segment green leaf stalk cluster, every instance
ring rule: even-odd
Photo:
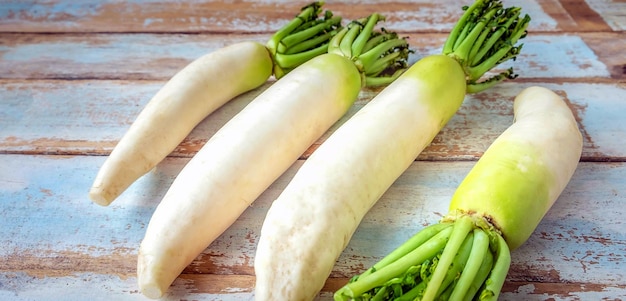
[[[509,269],[511,259],[509,248],[501,233],[489,218],[468,212],[453,210],[438,223],[425,228],[362,274],[354,277],[334,294],[335,300],[420,300],[424,301],[441,300],[497,300]],[[476,0],[471,6],[463,8],[465,12],[451,32],[443,47],[442,53],[456,60],[465,71],[468,93],[483,91],[503,80],[516,78],[512,68],[480,81],[483,75],[505,61],[515,59],[523,45],[515,46],[518,40],[524,38],[531,18],[527,15],[521,17],[521,9],[516,7],[504,8],[500,0]],[[329,53],[334,46],[332,40]],[[361,63],[368,60],[361,58]]]
[[[334,16],[332,12],[327,10],[322,11],[323,1],[317,1],[301,8],[301,12],[292,20],[280,29],[267,41],[266,46],[269,51],[274,63],[273,69],[273,73],[276,78],[280,78],[298,66],[311,59],[327,52],[330,39],[342,28],[341,22],[342,18],[338,16]]]
[[[389,32],[384,29],[374,30],[377,23],[385,20],[385,17],[375,12],[368,17],[350,22],[347,26],[342,28],[330,41],[328,52],[346,57],[355,63],[355,65],[362,75],[362,84],[365,86],[373,86],[386,85],[390,83],[400,76],[402,72],[406,70],[408,58],[410,52],[408,43],[405,38],[401,38],[394,32]]]
[[[473,93],[485,90],[505,79],[512,79],[517,76],[511,68],[480,82],[479,79],[486,73],[498,65],[510,59],[514,60],[521,51],[523,44],[515,45],[518,41],[526,36],[526,30],[531,19],[528,15],[521,16],[521,9],[517,7],[504,8],[501,1],[487,0],[477,0],[471,6],[463,8],[465,12],[453,29],[445,42],[442,53],[456,59],[463,67],[467,75],[468,86],[467,87],[468,93]]]

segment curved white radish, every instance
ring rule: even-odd
[[[511,262],[510,251],[517,248],[527,240],[570,181],[576,169],[582,152],[583,140],[576,120],[567,104],[555,93],[543,87],[530,87],[521,92],[515,99],[514,108],[515,122],[492,143],[458,187],[451,200],[448,214],[437,224],[427,227],[335,293],[335,300],[349,300],[375,295],[378,300],[497,300]],[[394,287],[398,279],[411,279],[411,283],[403,283],[402,288]],[[412,274],[413,267],[420,267],[421,273]]]
[[[270,207],[263,225],[254,263],[256,276],[255,299],[260,300],[312,300],[321,289],[336,260],[346,246],[364,215],[396,179],[414,160],[458,109],[465,95],[465,76],[460,66],[455,60],[443,55],[429,57],[418,62],[392,83],[333,133],[304,163],[286,188]],[[439,74],[433,74],[427,70],[440,70]]]
[[[205,55],[193,61],[173,76],[148,103],[115,147],[100,169],[89,192],[89,196],[95,203],[105,206],[112,202],[135,181],[153,168],[175,149],[179,144],[205,117],[236,96],[260,86],[274,73],[277,79],[302,63],[327,51],[329,41],[340,25],[341,18],[332,16],[328,11],[319,19],[323,2],[314,2],[302,8],[299,15],[274,34],[265,46],[255,42],[243,42],[227,46]]]
[[[137,273],[140,290],[148,297],[159,298],[181,271],[215,239],[230,226],[249,205],[304,152],[346,112],[356,99],[363,84],[363,78],[369,76],[378,77],[367,72],[373,64],[381,65],[377,59],[363,65],[365,71],[360,71],[354,63],[356,57],[328,53],[314,58],[293,70],[262,93],[217,132],[188,163],[179,174],[155,211],[147,229],[139,250]],[[335,36],[348,48],[355,41],[367,41],[377,33],[372,30],[380,16],[374,15],[361,23],[354,22]],[[405,62],[408,52],[397,53],[406,49],[406,41],[394,37],[382,43],[383,47],[362,55],[374,55],[392,66]],[[395,78],[382,75],[388,80]],[[355,35],[345,35],[348,31]],[[386,55],[394,55],[391,60]]]
[[[328,54],[313,59],[292,71],[261,94],[214,135],[188,163],[177,177],[153,214],[140,247],[138,261],[138,279],[140,289],[147,297],[159,298],[184,268],[237,219],[242,212],[311,145],[346,112],[360,91],[360,76],[355,66],[343,57]]]
[[[582,149],[582,137],[572,111],[559,96],[546,87],[528,87],[517,96],[514,105],[515,123],[511,126],[496,139],[457,189],[451,201],[450,211],[459,210],[489,217],[501,232],[510,249],[516,249],[528,239],[545,214],[553,204],[569,182],[578,164]]]
[[[236,96],[259,86],[270,77],[273,63],[270,55],[264,45],[254,42],[243,42],[224,47],[194,60],[170,79],[148,103],[102,165],[89,192],[90,198],[99,205],[107,206],[134,182],[153,168],[177,147],[181,141],[208,115]]]
[[[520,49],[513,46],[524,33],[529,20],[519,18],[519,10],[505,10],[499,2],[479,0],[466,12],[450,35],[442,54],[428,56],[418,61],[339,128],[305,161],[289,184],[269,209],[262,228],[254,263],[256,276],[255,297],[259,300],[312,300],[323,286],[335,263],[365,214],[387,189],[417,157],[460,107],[467,92],[485,89],[511,75],[511,69],[487,81],[477,82],[484,73],[501,62],[514,57]]]

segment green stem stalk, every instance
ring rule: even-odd
[[[338,290],[334,295],[335,300],[348,300],[353,299],[377,287],[385,285],[389,281],[404,274],[407,269],[406,267],[410,267],[418,265],[423,262],[431,259],[441,251],[447,242],[452,231],[452,227],[446,227],[440,231],[435,235],[415,249],[391,263],[368,275],[361,275],[352,282]]]
[[[465,268],[459,278],[457,285],[453,287],[450,295],[449,300],[462,300],[469,290],[473,280],[477,275],[486,255],[489,250],[489,238],[487,234],[481,230],[477,229],[473,229],[473,235],[474,237],[471,252]]]
[[[326,53],[328,49],[328,44],[330,40],[338,31],[341,27],[341,17],[334,17],[331,11],[326,11],[322,14],[323,1],[318,1],[310,4],[302,8],[300,13],[292,20],[280,29],[267,41],[266,46],[274,61],[273,73],[277,80],[296,67],[316,56]]]
[[[443,252],[436,269],[431,278],[424,293],[423,300],[434,300],[445,277],[448,272],[450,266],[465,239],[472,229],[473,225],[472,220],[468,217],[462,217],[455,222],[450,239]]]
[[[423,301],[444,300],[497,300],[510,265],[510,255],[508,247],[500,232],[487,218],[468,212],[450,212],[438,224],[427,227],[362,274],[352,278],[350,282],[335,293],[334,300],[419,300]],[[520,17],[521,11],[518,7],[504,8],[500,0],[476,0],[470,7],[464,7],[465,12],[454,27],[444,45],[442,52],[459,63],[466,75],[466,93],[481,92],[504,80],[516,78],[512,67],[481,81],[484,75],[503,62],[515,59],[523,45],[516,46],[518,40],[524,38],[530,19],[527,15]],[[387,62],[380,58],[389,55],[389,49],[399,45],[399,41],[387,40],[388,34],[383,33],[369,39],[381,42],[375,46],[365,42],[360,56],[354,60],[359,68],[376,74]],[[333,40],[347,35],[348,29],[343,29],[344,33],[337,34]],[[336,42],[331,40],[330,50]],[[355,49],[351,48],[351,54],[355,54]]]
[[[497,234],[493,239],[497,241],[494,244],[496,259],[488,279],[484,283],[484,288],[479,292],[480,300],[483,301],[497,300],[509,269],[511,260],[509,247],[501,235]]]
[[[362,86],[376,86],[389,84],[398,77],[407,67],[407,62],[409,54],[408,43],[404,38],[399,38],[397,34],[375,29],[378,22],[385,20],[385,17],[377,13],[373,13],[366,18],[361,19],[350,22],[347,26],[342,28],[338,33],[331,38],[328,48],[328,53],[339,55],[344,57],[352,61],[362,75]]]
[[[512,79],[516,77],[511,69],[506,70],[483,81],[479,81],[482,76],[500,64],[508,60],[515,59],[521,49],[522,45],[514,46],[517,42],[525,36],[530,19],[528,15],[520,18],[520,9],[516,7],[504,8],[500,0],[476,0],[472,6],[464,8],[465,12],[451,32],[444,45],[442,53],[455,58],[461,65],[467,74],[467,93],[474,93],[482,91],[505,79]]]
[[[361,275],[361,277],[366,276],[384,267],[402,257],[423,244],[435,235],[444,229],[452,225],[449,223],[437,223],[429,226],[420,231],[409,239],[401,246],[390,253],[369,269]]]

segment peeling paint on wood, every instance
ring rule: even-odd
[[[0,153],[90,154],[105,155],[109,153],[150,98],[161,86],[162,82],[88,81],[41,81],[34,83],[19,82],[6,82],[0,89],[0,114]],[[472,160],[477,158],[512,120],[512,100],[523,88],[537,83],[503,83],[484,93],[468,96],[459,111],[425,151],[420,155],[419,160]],[[621,112],[626,111],[626,104],[622,97],[626,92],[626,84],[601,84],[566,83],[543,85],[558,92],[571,103],[585,137],[583,156],[586,161],[606,161],[612,158],[626,158],[626,150],[620,137],[626,137],[626,129]],[[171,155],[175,156],[190,157],[223,125],[263,90],[269,86],[271,82],[260,88],[238,97],[206,118],[179,146]],[[313,145],[301,158],[305,158],[339,126],[356,112],[376,94],[376,90],[369,89],[362,92],[358,100],[348,113]]]
[[[122,32],[207,32],[230,33],[273,32],[292,18],[308,1],[192,1],[156,1],[152,0],[114,1],[81,1],[77,2],[59,1],[38,2],[39,1],[9,1],[0,7],[0,32]],[[417,1],[397,0],[373,0],[363,1],[328,1],[324,7],[349,20],[360,18],[375,11],[387,16],[386,27],[392,30],[405,31],[448,31],[462,12],[460,8],[468,2],[459,0],[440,2],[424,0]],[[521,5],[536,17],[531,28],[546,31],[552,31],[556,29],[557,22],[541,10],[541,3],[549,0],[525,1],[510,1],[512,5]]]
[[[26,278],[31,285],[51,283],[55,281],[77,281],[90,274],[88,281],[90,287],[106,287],[110,297],[133,289],[132,282],[138,245],[148,217],[187,158],[170,158],[133,186],[110,208],[99,207],[86,200],[86,188],[103,157],[75,156],[76,157],[0,155],[0,162],[4,168],[0,173],[0,232],[1,257],[8,260],[0,262],[0,271],[15,271],[12,282],[4,282],[2,291],[11,291],[26,299],[34,288],[22,292],[10,290],[11,283]],[[507,280],[512,283],[601,283],[603,287],[622,286],[626,271],[618,264],[625,259],[626,232],[620,218],[622,213],[613,209],[626,201],[626,191],[621,181],[626,177],[626,165],[619,163],[604,164],[582,163],[563,194],[548,213],[528,242],[512,254],[513,264]],[[361,272],[427,224],[436,222],[447,210],[447,202],[455,188],[472,166],[473,162],[416,162],[393,185],[367,215],[333,270],[327,288],[357,272]],[[255,248],[263,216],[274,198],[279,194],[303,161],[299,161],[270,187],[236,222],[184,271],[184,275],[175,283],[172,294],[196,291],[214,293],[216,288],[222,286],[219,293],[247,292],[254,276],[252,266]],[[212,275],[236,275],[216,286],[202,284],[201,278]],[[595,296],[609,296],[602,290],[591,294]],[[75,297],[86,292],[73,292]]]
[[[237,36],[221,35],[212,36],[204,35],[166,35],[138,34],[136,35],[96,35],[95,37],[78,35],[0,35],[0,78],[11,79],[94,79],[167,80],[188,63],[202,55],[227,45],[246,40],[265,42],[270,35]],[[514,63],[506,63],[502,68],[514,65],[518,73],[524,78],[553,78],[561,80],[580,78],[609,78],[613,66],[606,66],[594,51],[578,35],[548,35],[531,32],[525,40],[524,51]],[[411,63],[428,54],[439,53],[446,38],[446,34],[407,34],[410,45],[419,45],[410,58]],[[607,36],[604,40],[601,36],[594,39],[597,48],[602,48],[604,44],[613,44],[615,37]],[[625,45],[626,41],[620,41],[617,45]]]
[[[226,1],[138,0],[70,1],[0,0],[0,300],[145,300],[135,285],[136,253],[151,214],[181,168],[219,128],[273,82],[237,98],[206,118],[169,157],[133,185],[110,207],[99,207],[88,200],[87,191],[100,165],[146,103],[171,76],[195,58],[226,45],[246,40],[263,42],[308,2],[277,0]],[[488,146],[512,121],[512,98],[525,87],[538,84],[554,90],[570,105],[584,137],[582,162],[569,185],[525,245],[513,252],[513,261],[500,300],[626,300],[626,231],[622,222],[626,193],[626,124],[623,116],[626,109],[625,3],[620,0],[504,0],[505,4],[520,6],[533,17],[521,56],[513,64],[520,78],[466,98],[459,112],[365,217],[316,300],[329,301],[336,290],[423,227],[435,222],[447,212],[447,203],[457,185]],[[255,250],[264,214],[306,158],[341,124],[368,102],[381,89],[365,89],[347,115],[327,132],[222,235],[191,263],[174,283],[164,300],[253,300]],[[327,2],[325,7],[349,20],[375,12],[386,14],[385,28],[402,32],[414,49],[410,64],[428,54],[438,53],[451,27],[468,1],[348,0]]]

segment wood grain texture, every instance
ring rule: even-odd
[[[87,201],[85,189],[104,158],[89,156],[42,156],[0,155],[0,209],[0,257],[0,270],[4,279],[0,292],[26,298],[37,292],[36,286],[45,286],[52,296],[67,292],[76,299],[98,292],[107,297],[137,294],[133,284],[137,249],[148,219],[168,185],[186,162],[188,158],[170,158],[133,186],[110,208],[104,208]],[[621,212],[614,210],[626,201],[626,189],[622,181],[626,175],[626,165],[622,163],[582,163],[564,192],[526,244],[512,253],[513,260],[505,291],[513,298],[522,295],[561,295],[555,300],[565,300],[572,296],[546,285],[552,283],[579,287],[578,292],[594,299],[626,292],[626,271],[618,264],[626,258],[623,243],[626,239],[626,231],[621,220]],[[326,286],[326,291],[331,291],[352,275],[365,269],[427,224],[436,222],[447,210],[447,202],[455,188],[472,166],[473,162],[416,162],[400,177],[366,216],[338,261]],[[175,283],[170,293],[171,298],[184,298],[197,294],[213,294],[250,293],[254,275],[252,266],[255,248],[263,218],[271,202],[283,189],[303,161],[298,161],[280,178],[219,238],[189,266]],[[95,291],[65,292],[61,283],[86,281]]]
[[[141,0],[123,1],[105,0],[70,1],[56,0],[43,2],[30,0],[5,0],[0,9],[0,32],[139,32],[196,33],[200,32],[223,33],[246,33],[273,32],[293,17],[309,1],[226,1],[204,0],[199,1],[163,0]],[[349,1],[327,1],[324,7],[348,20],[360,18],[376,11],[387,16],[386,27],[392,30],[418,32],[449,31],[462,12],[460,8],[468,2],[460,0],[449,0],[441,2],[424,0],[415,1],[403,0],[353,0]],[[557,31],[557,22],[541,9],[541,3],[548,0],[524,1],[510,1],[511,5],[522,5],[536,19],[531,28],[543,31]]]
[[[207,53],[228,45],[246,40],[264,43],[271,36],[266,34],[244,35],[167,35],[145,34],[122,35],[118,34],[90,35],[44,35],[22,34],[0,34],[0,79],[62,79],[69,80],[84,79],[167,80],[191,61]],[[623,49],[626,45],[626,40],[620,39],[615,35],[587,35],[583,37],[593,37],[594,47],[599,52],[595,52],[579,35],[560,35],[536,33],[531,32],[524,41],[524,49],[516,62],[503,65],[502,67],[515,66],[522,79],[541,79],[548,78],[552,80],[567,81],[583,78],[594,78],[598,81],[610,79],[612,70],[623,66],[623,61],[613,62],[610,49]],[[407,34],[408,40],[415,50],[408,62],[413,63],[425,55],[439,53],[448,34]]]
[[[136,257],[139,244],[154,209],[182,167],[218,129],[274,81],[238,97],[206,118],[168,158],[130,187],[109,207],[99,207],[88,200],[87,192],[100,165],[146,103],[170,77],[195,58],[226,45],[246,40],[264,42],[309,1],[119,0],[0,0],[0,300],[145,300],[136,286]],[[354,274],[363,271],[424,226],[435,222],[447,212],[447,203],[457,185],[488,146],[512,121],[512,98],[526,86],[541,85],[556,91],[569,104],[583,133],[584,145],[581,163],[569,185],[526,244],[512,253],[513,261],[500,300],[626,300],[626,231],[622,222],[626,200],[626,68],[626,3],[622,0],[504,0],[507,5],[521,6],[533,19],[519,59],[502,67],[514,66],[520,77],[482,93],[467,96],[459,111],[405,173],[392,186],[368,214],[338,261],[317,301],[325,301]],[[366,104],[381,89],[364,89],[350,112],[309,148],[293,166],[261,195],[232,226],[189,265],[171,287],[164,300],[253,300],[255,248],[265,213],[301,165],[329,134]],[[377,11],[388,17],[383,26],[406,36],[413,50],[409,63],[439,51],[466,0],[340,0],[326,2],[325,6],[348,21]]]
[[[0,153],[46,154],[75,155],[84,154],[107,155],[112,149],[150,98],[161,87],[161,82],[91,81],[39,81],[32,83],[20,81],[8,81],[0,87],[0,98],[4,99],[0,106]],[[475,160],[512,120],[512,99],[524,88],[538,83],[529,82],[503,84],[483,93],[467,96],[460,110],[420,156],[418,160]],[[569,83],[557,84],[539,83],[557,92],[569,102],[584,134],[583,161],[620,161],[626,159],[626,150],[620,137],[626,137],[626,130],[621,113],[626,111],[626,102],[622,101],[626,90],[626,84],[603,84]],[[260,88],[238,97],[208,117],[177,147],[172,156],[192,157],[215,132],[271,83]],[[361,93],[356,103],[345,116],[315,143],[301,158],[305,158],[339,126],[356,112],[376,94],[378,90],[366,89]]]

